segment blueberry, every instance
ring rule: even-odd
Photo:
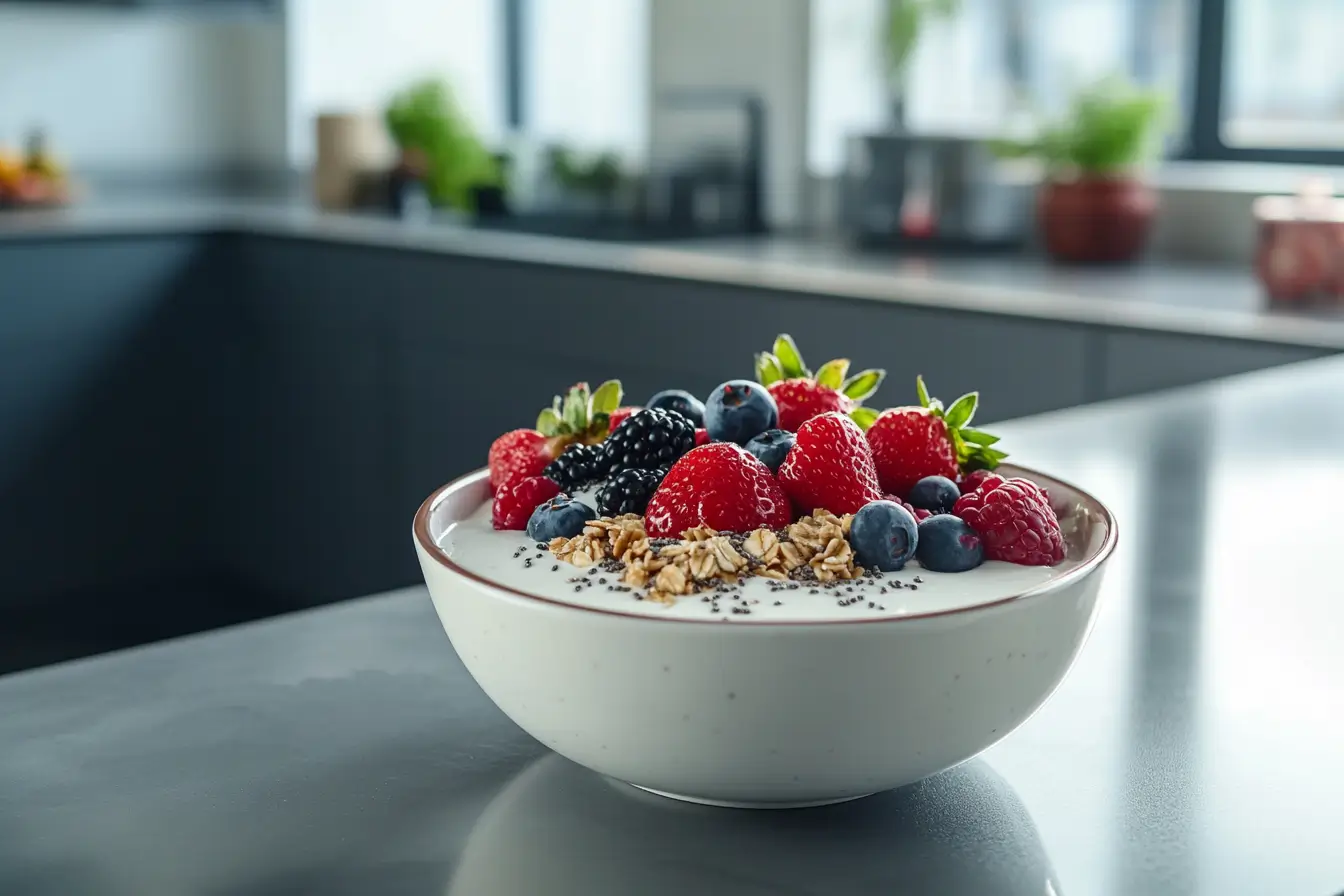
[[[538,506],[530,517],[526,530],[530,539],[537,542],[548,542],[557,537],[571,538],[581,533],[587,521],[597,519],[598,515],[595,510],[582,502],[562,494]]]
[[[851,525],[850,542],[861,565],[883,571],[898,571],[915,555],[919,539],[919,529],[912,514],[900,505],[890,501],[878,500],[863,506],[854,517]]]
[[[912,487],[906,501],[916,508],[927,510],[934,514],[944,514],[951,513],[954,505],[960,496],[960,490],[953,481],[945,477],[936,475],[922,478]]]
[[[750,439],[745,446],[746,450],[755,456],[774,472],[777,472],[788,453],[796,443],[796,434],[780,429],[770,429]]]
[[[650,398],[644,407],[651,408],[660,408],[678,412],[692,421],[693,425],[698,428],[704,425],[705,404],[687,391],[674,389],[661,391]]]
[[[921,565],[928,570],[940,572],[964,572],[981,565],[984,559],[984,544],[979,534],[963,520],[952,515],[942,514],[929,517],[919,524],[918,531],[917,557]]]
[[[745,380],[730,380],[717,387],[711,394],[705,404],[704,423],[710,437],[713,441],[727,441],[744,445],[754,437],[777,426],[778,410],[774,400],[765,387],[756,382]]]

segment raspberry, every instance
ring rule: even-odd
[[[917,522],[922,521],[932,515],[931,511],[921,508],[917,508],[895,495],[888,494],[883,496],[883,500],[890,501],[902,506],[913,515]]]
[[[706,429],[702,427],[694,429],[694,443],[696,447],[711,442],[710,438]]]
[[[714,442],[691,450],[673,466],[649,502],[645,517],[646,531],[652,537],[679,537],[687,530],[703,525],[722,531],[747,532],[762,527],[777,529],[787,526],[792,520],[788,498],[768,468],[742,447],[729,442]]]
[[[778,478],[799,513],[804,515],[822,507],[835,514],[855,513],[865,505],[881,497],[871,451],[862,431],[851,419],[836,411],[810,418],[799,427],[796,443],[778,469]]]
[[[525,530],[532,514],[537,507],[560,494],[560,487],[550,479],[540,476],[520,479],[510,486],[497,492],[492,505],[492,526],[498,530]]]
[[[962,496],[954,507],[954,514],[967,522],[983,539],[986,558],[1024,565],[1051,566],[1063,560],[1065,552],[1059,522],[1044,493],[1034,482],[1020,478],[1005,479],[997,475],[989,475],[981,480],[978,490]]]
[[[967,494],[978,490],[980,486],[988,476],[993,475],[991,471],[982,469],[972,471],[966,474],[959,485],[963,494]]]

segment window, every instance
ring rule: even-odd
[[[499,3],[494,0],[400,0],[391,4],[377,0],[291,0],[288,7],[290,85],[289,108],[289,139],[291,163],[303,166],[311,163],[314,150],[313,119],[318,113],[333,110],[379,113],[394,92],[428,76],[445,79],[482,137],[494,144],[504,132],[504,97],[501,88],[502,57]]]
[[[521,129],[528,137],[542,143],[559,143],[584,152],[614,151],[629,161],[640,161],[645,151],[647,125],[648,63],[648,0],[523,0],[521,22]]]
[[[1339,42],[1344,33],[1344,3],[1339,0],[1233,0],[1227,6],[1224,110],[1221,119],[1220,135],[1223,145],[1241,148],[1270,147],[1344,150],[1344,57]]]
[[[1191,55],[1188,49],[1190,0],[962,0],[956,16],[927,22],[909,64],[906,126],[917,132],[998,134],[1022,119],[1061,112],[1076,88],[1109,74],[1125,73],[1140,81],[1162,86],[1174,96],[1184,95]],[[813,173],[834,174],[841,169],[846,138],[860,132],[879,130],[890,125],[890,97],[884,80],[879,36],[887,0],[814,0],[808,160]]]

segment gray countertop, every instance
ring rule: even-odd
[[[1250,269],[1155,262],[1130,269],[1062,269],[1031,258],[899,258],[858,252],[833,241],[790,238],[728,239],[660,245],[610,244],[485,231],[447,224],[412,224],[380,217],[322,213],[300,202],[205,197],[109,202],[58,211],[0,214],[0,240],[187,231],[231,230],[420,251],[441,252],[702,282],[765,287],[983,313],[1249,340],[1344,351],[1344,315],[1268,311]]]
[[[1325,360],[1172,393],[1021,420],[1001,428],[1016,459],[1081,483],[1110,504],[1121,524],[1121,546],[1108,571],[1098,623],[1075,668],[1039,714],[980,758],[913,787],[836,807],[772,814],[677,805],[610,783],[549,754],[496,711],[460,665],[419,589],[0,679],[0,893],[31,894],[503,894],[862,894],[1162,896],[1328,896],[1344,889],[1340,810],[1344,802],[1344,583],[1337,565],[1338,536],[1323,508],[1344,506],[1344,361]]]

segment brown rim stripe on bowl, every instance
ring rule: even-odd
[[[421,504],[414,518],[413,530],[416,540],[428,555],[451,572],[469,581],[508,595],[577,612],[585,612],[661,624],[709,625],[720,629],[783,626],[883,625],[974,613],[1059,590],[1087,576],[1109,558],[1118,543],[1118,533],[1114,516],[1106,506],[1089,493],[1063,480],[1023,467],[1005,464],[1002,469],[1007,474],[1033,479],[1052,491],[1058,486],[1077,493],[1084,509],[1105,523],[1107,530],[1106,538],[1096,553],[1061,575],[1031,589],[988,602],[971,606],[879,618],[808,620],[780,620],[758,619],[734,625],[721,625],[719,619],[693,618],[661,619],[657,616],[581,605],[524,591],[490,580],[459,565],[431,538],[428,522],[433,511],[452,491],[475,484],[488,476],[488,470],[480,469],[460,477],[437,489]]]

